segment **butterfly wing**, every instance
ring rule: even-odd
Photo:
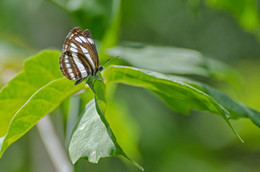
[[[89,31],[87,32],[86,33],[88,33],[86,36],[85,31],[83,34],[82,30],[78,27],[73,28],[67,36],[63,46],[63,52],[68,51],[70,51],[76,53],[80,53],[84,55],[86,59],[88,59],[89,62],[92,68],[93,70],[94,68],[92,75],[93,75],[98,67],[98,58],[97,51],[95,46],[94,41]]]
[[[92,50],[93,50],[96,57],[97,58],[93,59],[94,63],[97,69],[99,65],[99,59],[95,43],[90,31],[90,30],[87,29],[83,32],[84,34],[87,38],[87,39],[89,42],[92,48]]]
[[[86,59],[84,55],[80,53],[75,53],[70,51],[67,51],[63,52],[59,59],[60,69],[64,76],[69,79],[71,80],[83,80],[87,77],[93,73],[93,69],[90,64],[90,62]],[[76,81],[78,82],[80,81]]]

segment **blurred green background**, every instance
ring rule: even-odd
[[[75,26],[79,26],[83,29],[89,28],[97,42],[103,42],[103,48],[110,47],[121,41],[127,41],[166,46],[171,46],[195,49],[205,55],[227,63],[239,71],[243,79],[237,90],[221,82],[211,82],[210,84],[226,93],[236,100],[244,103],[260,111],[259,91],[260,56],[259,7],[260,1],[252,0],[144,0],[38,0],[0,0],[0,76],[1,86],[7,83],[15,74],[21,70],[23,60],[41,50],[48,48],[61,50],[63,42],[68,32]],[[131,136],[138,142],[138,148],[128,154],[142,164],[146,171],[153,172],[185,172],[189,171],[196,172],[208,171],[213,172],[218,171],[229,172],[260,171],[260,129],[247,119],[242,119],[231,121],[235,128],[244,140],[244,144],[240,143],[222,118],[205,112],[193,111],[189,116],[176,113],[171,110],[149,91],[124,85],[118,85],[114,99],[125,113],[132,128]],[[35,127],[7,150],[0,161],[0,172],[29,172],[56,171],[48,155],[36,129]],[[91,164],[85,160],[80,160],[76,165],[76,171],[118,172],[125,171],[139,171],[135,166],[116,158],[101,159],[99,164]],[[52,120],[56,127],[58,133],[62,133],[63,127],[61,115],[58,110],[51,114]],[[114,131],[116,135],[124,135],[123,131]],[[98,48],[103,55],[102,48],[98,43]],[[65,143],[62,134],[60,134],[61,140]]]

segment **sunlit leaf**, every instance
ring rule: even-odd
[[[61,75],[58,64],[58,59],[60,55],[60,51],[43,51],[25,62],[24,71],[19,74],[13,79],[0,91],[0,101],[1,105],[0,112],[0,155],[2,156],[3,152],[14,142],[25,134],[30,129],[45,115],[49,113],[57,107],[64,99],[80,90],[86,87],[83,85],[74,86],[72,82]]]

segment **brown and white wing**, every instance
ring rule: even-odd
[[[63,52],[59,59],[60,69],[64,76],[69,79],[72,80],[80,80],[84,79],[93,73],[93,69],[90,64],[90,62],[86,59],[84,55],[80,53],[76,53],[68,51],[64,51],[66,52]]]
[[[98,66],[98,57],[95,55],[97,54],[96,49],[94,51],[93,47],[92,43],[91,45],[93,39],[89,39],[82,31],[79,27],[75,27],[75,28],[71,30],[69,34],[67,36],[63,46],[63,52],[68,51],[75,53],[79,53],[84,55],[88,62],[90,63],[91,67],[91,68],[96,70]],[[94,70],[93,71],[92,75],[94,74]]]
[[[70,41],[75,39],[75,38],[78,34],[82,33],[82,30],[78,27],[73,28],[69,33],[68,33],[64,42],[62,50],[63,52],[68,51],[70,51],[71,45],[70,46]]]
[[[91,46],[93,51],[94,51],[94,53],[96,57],[94,60],[93,58],[93,60],[97,69],[98,65],[99,67],[99,59],[95,43],[90,31],[90,30],[87,29],[83,32],[84,34],[87,38],[87,39]]]

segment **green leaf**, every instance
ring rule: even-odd
[[[120,46],[106,50],[108,54],[114,56],[119,56],[133,66],[150,70],[165,73],[169,73],[183,75],[196,75],[204,77],[214,78],[224,80],[232,84],[233,86],[238,84],[239,79],[237,72],[230,67],[216,60],[204,57],[200,52],[194,50],[181,48],[169,47],[156,46],[137,44],[133,43],[129,43],[124,46]]]
[[[234,0],[209,0],[205,1],[211,6],[221,10],[226,11],[232,15],[238,22],[241,25],[250,32],[257,33],[259,37],[259,34],[258,30],[259,28],[259,10],[257,6],[257,1],[251,0],[238,0],[240,1]]]
[[[84,84],[74,86],[73,82],[63,77],[59,69],[58,59],[61,53],[58,51],[44,51],[26,61],[24,65],[24,71],[19,74],[13,79],[0,91],[0,101],[1,105],[0,114],[0,157],[10,145],[21,137],[27,132],[44,116],[56,108],[64,99],[80,90],[85,88]]]
[[[112,14],[112,4],[114,0],[87,0],[89,1],[81,0],[50,0],[50,1],[66,11],[69,15],[73,17],[77,23],[83,30],[88,29],[90,29],[94,38],[100,40],[102,39],[107,28]]]
[[[127,159],[135,165],[140,169],[143,170],[141,166],[127,156],[117,142],[115,137],[111,129],[109,124],[106,119],[103,112],[105,112],[105,85],[101,78],[90,77],[87,82],[88,84],[95,94],[95,99],[91,101],[86,105],[84,114],[81,117],[74,129],[69,147],[69,154],[71,159],[74,164],[81,158],[87,158],[90,162],[94,163],[98,162],[100,158],[103,158],[113,156],[117,156],[121,155]],[[101,103],[102,109],[100,106]]]
[[[197,89],[202,91],[212,97],[218,103],[226,109],[229,113],[229,119],[235,119],[244,118],[246,117],[250,119],[259,127],[260,127],[260,113],[254,109],[250,108],[245,105],[241,103],[236,102],[233,100],[227,95],[220,91],[205,84],[182,77],[171,75],[167,75],[167,77],[171,80],[176,80],[181,81],[192,86]],[[179,107],[185,106],[187,105],[180,103]],[[179,103],[177,102],[170,102],[173,103]]]
[[[106,109],[106,101],[105,97],[106,93],[106,87],[101,76],[100,72],[95,76],[89,76],[87,82],[87,83],[94,93],[95,98],[97,101],[103,112],[105,113]]]
[[[244,105],[240,105],[236,103],[222,93],[213,89],[214,88],[207,87],[207,89],[200,84],[196,84],[196,82],[189,83],[187,79],[181,79],[184,77],[179,77],[171,75],[166,75],[159,73],[146,70],[139,69],[131,67],[117,66],[111,66],[103,72],[105,80],[108,82],[117,82],[145,88],[151,90],[155,93],[170,107],[175,110],[182,113],[189,113],[190,110],[206,110],[216,114],[220,114],[226,121],[233,131],[237,134],[233,129],[229,123],[228,119],[237,117],[237,118],[241,117],[241,112],[245,116],[249,117],[255,122],[259,122],[260,116],[256,111],[249,111],[244,108],[243,107],[243,111],[239,111],[240,115],[237,115],[238,110],[237,112],[236,108],[241,110]],[[254,112],[254,115],[251,113]]]
[[[223,113],[220,106],[210,97],[206,94],[192,86],[185,83],[180,80],[176,79],[172,79],[166,75],[159,73],[132,67],[120,66],[111,66],[103,72],[106,81],[109,82],[114,81],[118,82],[146,88],[151,90],[155,92],[161,96],[172,108],[180,112],[185,113],[189,113],[190,110],[193,109],[207,110],[216,113]],[[224,113],[227,117],[229,114]]]
[[[112,10],[109,25],[107,28],[106,32],[102,40],[102,44],[100,57],[104,55],[102,54],[104,49],[110,48],[116,45],[117,45],[119,35],[120,25],[121,17],[120,10],[121,4],[121,0],[113,0],[112,3]]]
[[[238,103],[236,102],[226,95],[218,90],[215,89],[209,86],[204,84],[199,84],[201,85],[201,89],[216,100],[218,102],[226,108],[230,113],[230,118],[232,119],[236,119],[244,117],[248,117],[249,118],[259,127],[260,127],[260,113],[257,111],[253,109],[248,107],[245,105],[241,103]]]
[[[241,103],[236,102],[233,100],[227,95],[220,91],[205,84],[189,79],[182,77],[171,75],[166,76],[171,80],[178,80],[190,85],[190,86],[194,86],[193,87],[204,92],[213,98],[217,102],[227,110],[228,110],[229,114],[229,119],[237,119],[247,117],[251,119],[256,125],[260,127],[260,113],[253,109],[248,107],[245,105]]]
[[[74,133],[72,134],[71,141],[69,147],[69,154],[71,159],[73,163],[77,162],[79,158],[83,157],[88,158],[89,161],[96,164],[101,157],[106,157],[114,155],[118,155],[121,153],[117,151],[117,150],[106,129],[106,127],[103,123],[98,114],[96,110],[95,103],[94,99],[88,103],[85,108],[85,111],[75,129]]]

